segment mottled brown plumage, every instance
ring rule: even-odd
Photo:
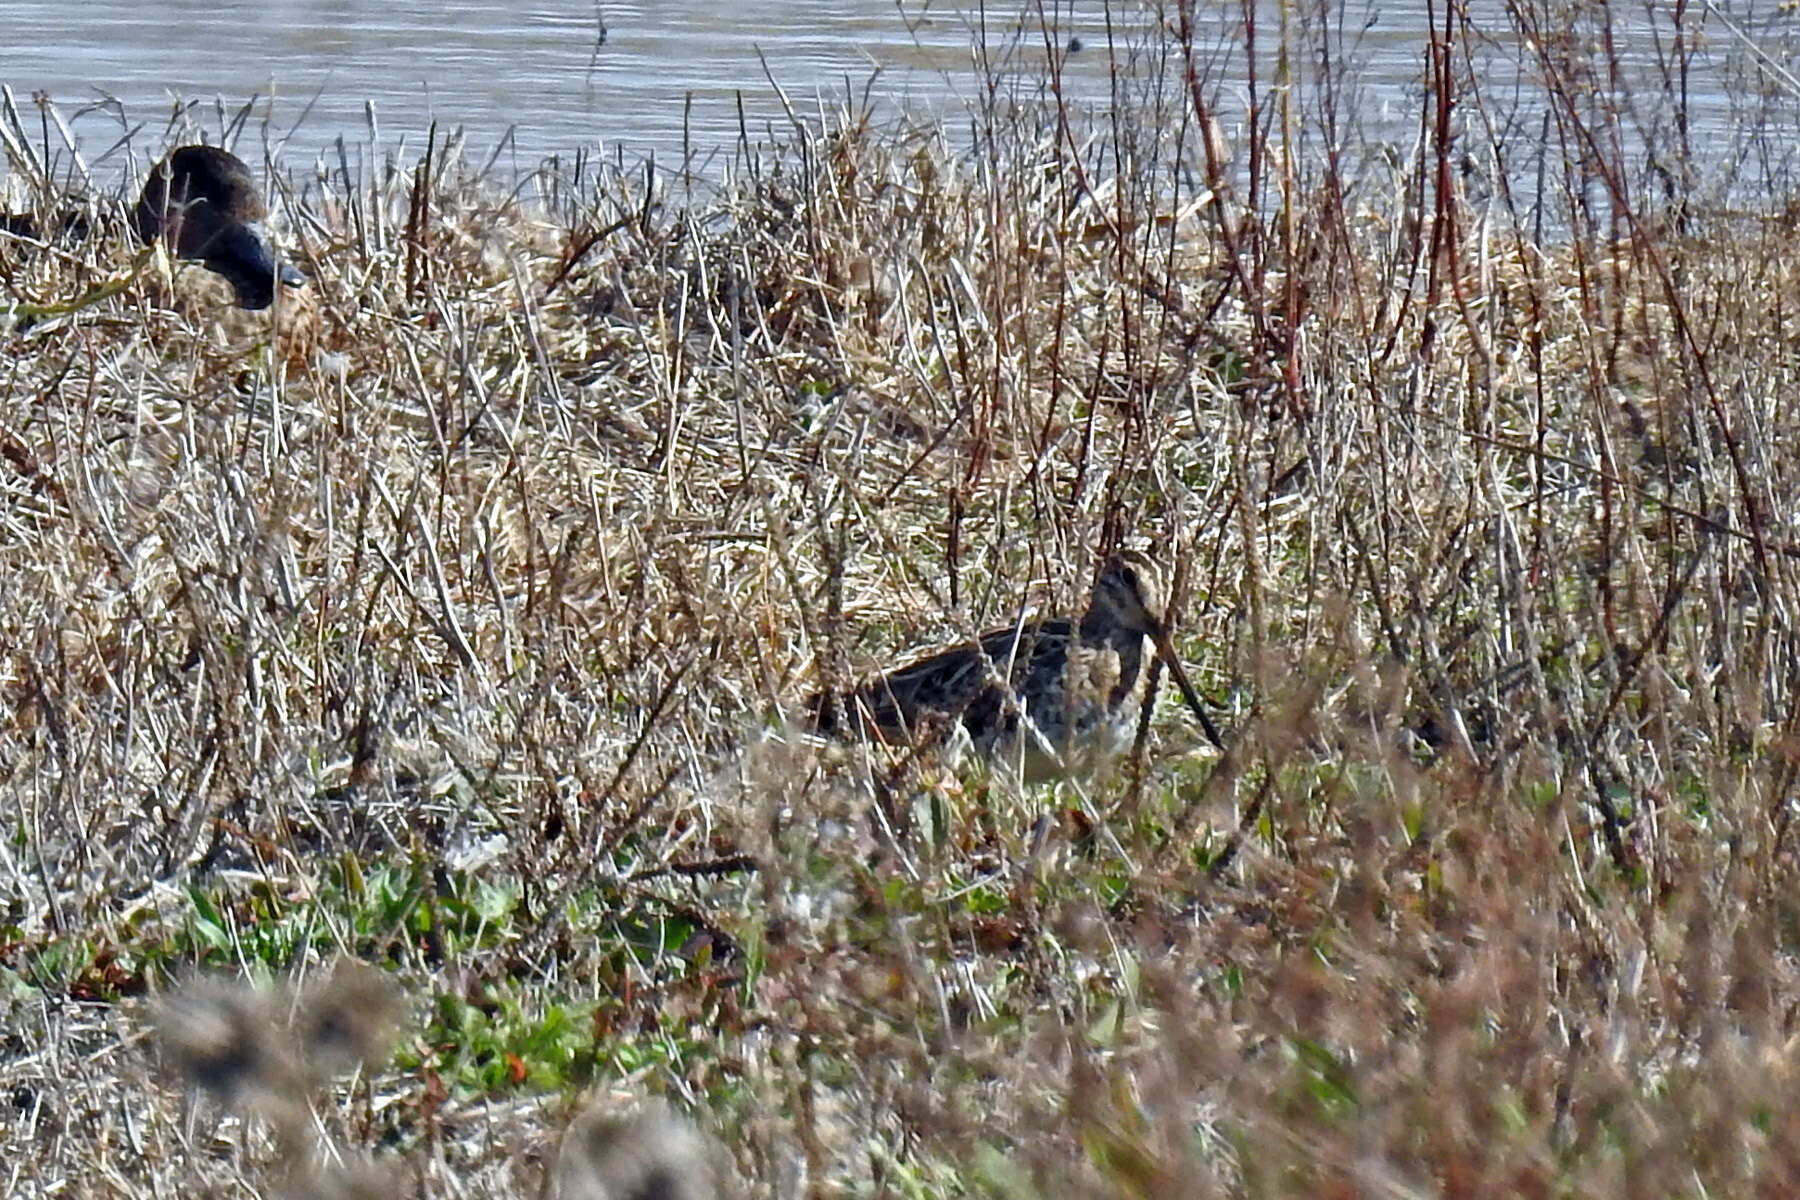
[[[863,684],[844,695],[823,693],[809,701],[813,725],[819,730],[910,745],[938,740],[960,723],[979,753],[999,763],[1018,768],[1027,782],[1086,772],[1129,749],[1150,676],[1149,653],[1161,657],[1212,742],[1221,741],[1175,651],[1162,618],[1162,585],[1155,565],[1143,555],[1123,550],[1105,562],[1080,621],[1052,617],[986,633],[978,642],[936,653]]]

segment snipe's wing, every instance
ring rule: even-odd
[[[942,736],[958,720],[978,739],[1016,723],[1015,711],[996,678],[1007,677],[1015,694],[1028,691],[1032,677],[1043,673],[1046,659],[1062,649],[1074,631],[1071,621],[1049,620],[996,630],[983,635],[979,642],[938,652],[863,684],[844,696],[824,693],[809,700],[815,729],[857,737],[879,735],[885,740],[910,743]]]

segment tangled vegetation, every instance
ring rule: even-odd
[[[12,1195],[652,1195],[608,1180],[609,1113],[638,1111],[687,1158],[716,1157],[724,1195],[1016,1196],[1780,1195],[1800,1181],[1796,813],[1800,454],[1788,160],[1756,143],[1794,105],[1716,15],[1656,11],[1654,63],[1623,71],[1605,7],[1517,3],[1485,31],[1451,5],[1429,40],[1416,141],[1386,148],[1353,137],[1355,43],[1337,9],[1204,45],[1180,2],[1125,51],[1111,109],[1096,118],[1059,99],[1055,31],[1035,75],[997,77],[965,129],[875,120],[853,101],[778,146],[745,145],[711,192],[586,158],[498,181],[444,140],[370,175],[340,159],[270,173],[307,283],[262,315],[231,310],[220,282],[135,247],[99,189],[73,194],[57,122],[3,114],[9,166],[39,211],[84,204],[83,237],[0,238],[0,899],[0,1183]],[[1177,567],[1177,642],[1227,734],[1221,756],[1166,696],[1138,753],[1106,777],[1030,790],[965,760],[820,742],[797,727],[807,693],[1083,595],[1102,549],[1126,544]],[[1745,70],[1739,154],[1692,148],[1687,69],[1708,54]],[[170,145],[227,132],[253,161],[247,122],[126,148],[140,170]],[[1275,75],[1247,71],[1249,35],[1287,50]]]

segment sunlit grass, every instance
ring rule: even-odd
[[[235,312],[198,269],[147,269],[118,235],[52,247],[1,240],[0,488],[0,994],[8,1158],[65,1194],[387,1194],[524,1196],[712,1160],[753,1196],[1778,1195],[1800,1177],[1791,1092],[1800,918],[1793,840],[1796,425],[1787,177],[1765,156],[1755,205],[1714,203],[1707,177],[1600,151],[1587,51],[1510,38],[1559,130],[1544,172],[1494,173],[1535,153],[1477,74],[1431,84],[1463,123],[1344,168],[1313,121],[1350,118],[1348,85],[1317,79],[1250,144],[1212,109],[1244,46],[1183,47],[1178,7],[1157,45],[1178,109],[1119,108],[1098,124],[996,91],[972,112],[978,145],[833,109],[790,145],[742,148],[715,196],[685,208],[641,171],[564,165],[516,182],[480,175],[451,146],[369,176],[338,163],[278,172],[289,249],[311,280],[264,317]],[[1149,549],[1179,578],[1177,642],[1229,735],[1221,756],[1166,696],[1139,755],[1096,777],[1030,790],[968,756],[823,743],[797,728],[807,695],[1020,615],[1072,610],[1114,543]],[[32,178],[56,154],[18,123],[6,144]],[[1285,29],[1290,64],[1318,61],[1319,27]]]

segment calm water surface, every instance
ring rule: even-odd
[[[687,147],[700,171],[738,137],[740,104],[752,139],[787,124],[772,77],[804,116],[874,80],[882,112],[956,113],[979,89],[971,48],[983,30],[990,55],[1016,80],[1045,56],[1040,11],[1054,20],[1053,45],[1082,47],[1068,59],[1068,90],[1078,99],[1102,106],[1109,86],[1108,19],[1120,62],[1152,41],[1158,5],[1127,0],[1016,2],[980,7],[916,0],[589,0],[165,0],[4,0],[0,82],[11,86],[29,123],[34,92],[53,97],[89,157],[99,158],[128,129],[140,155],[164,146],[176,96],[197,104],[190,116],[216,139],[226,115],[259,95],[249,145],[268,137],[290,167],[311,159],[338,139],[367,144],[372,110],[382,147],[419,146],[433,119],[465,127],[471,158],[500,151],[503,164],[528,168],[545,156],[585,149],[678,165]],[[1340,9],[1360,88],[1359,131],[1403,142],[1416,130],[1425,35],[1425,3],[1348,0]],[[1704,120],[1725,128],[1733,118],[1723,83],[1743,45],[1717,24],[1690,85]],[[1484,47],[1489,86],[1504,85],[1522,57],[1503,20],[1501,0],[1473,0],[1478,22],[1500,35]],[[1617,19],[1642,31],[1621,48],[1627,62],[1649,63],[1655,52],[1640,4]],[[1224,44],[1241,7],[1200,3],[1206,40]],[[1781,42],[1791,29],[1739,23],[1785,63]],[[1265,44],[1273,42],[1274,8],[1266,4]]]

